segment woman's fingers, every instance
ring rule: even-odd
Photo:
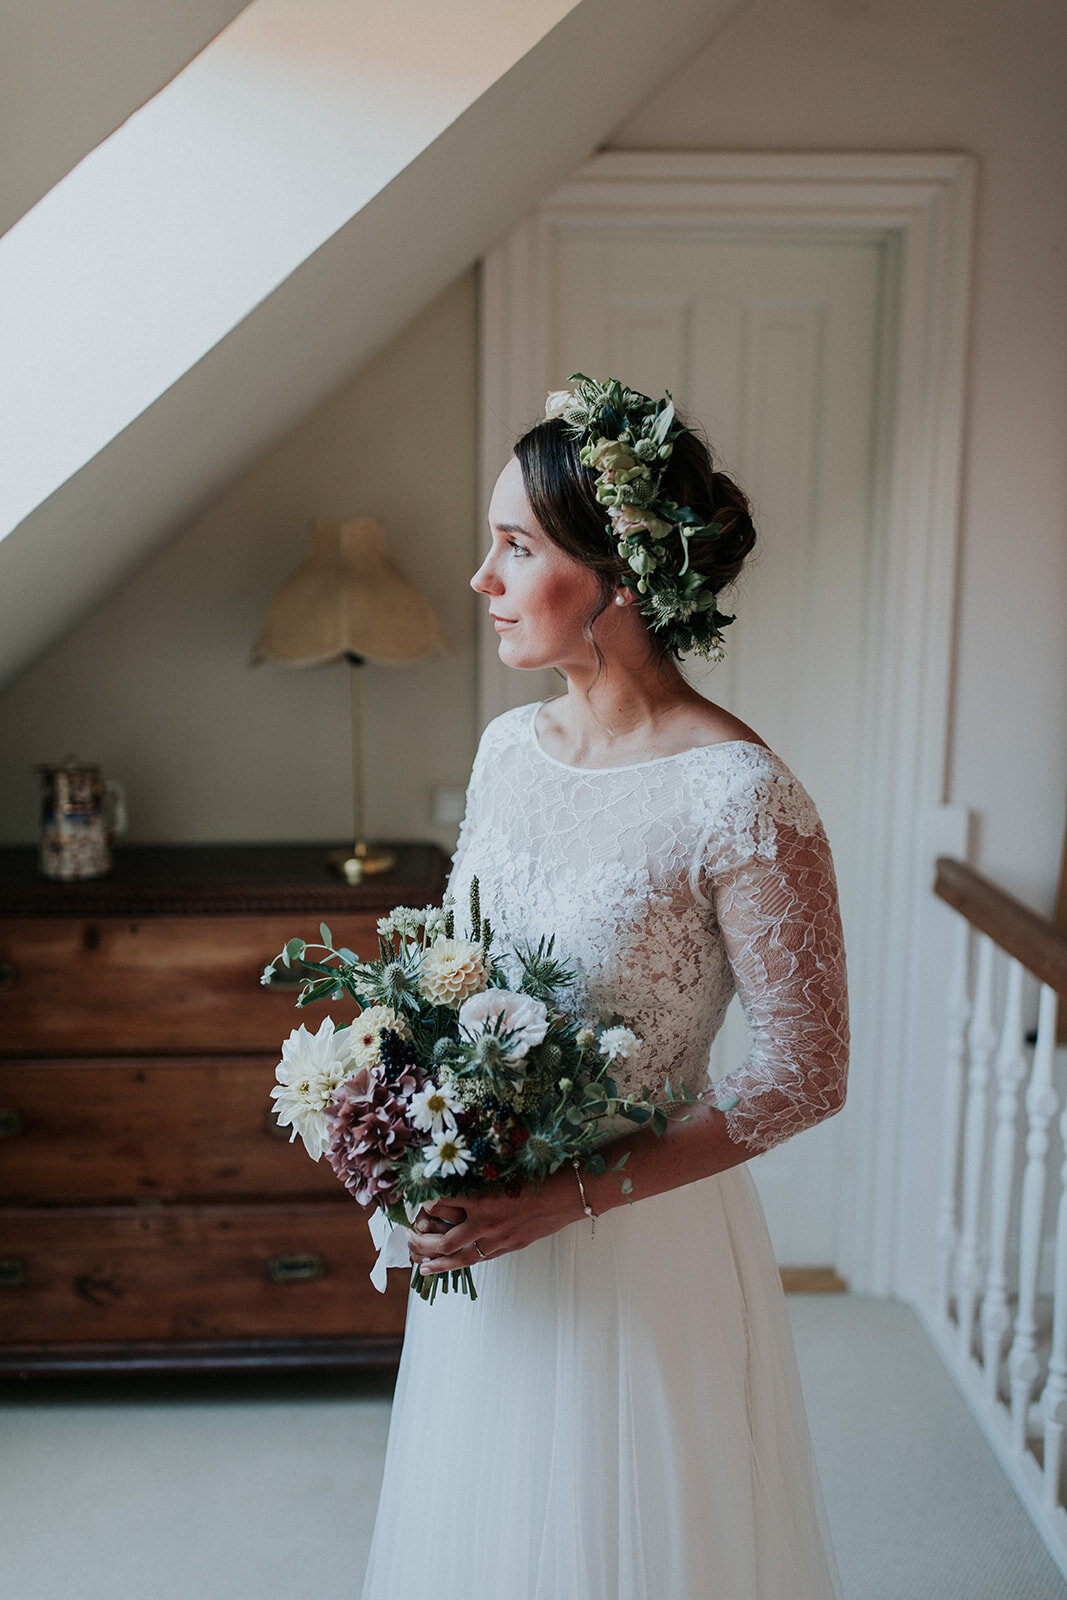
[[[440,1228],[454,1225],[463,1221],[467,1214],[465,1209],[452,1203],[441,1201],[437,1201],[422,1207],[417,1221],[428,1220]]]
[[[419,1266],[421,1275],[428,1276],[438,1273],[444,1273],[476,1265],[479,1261],[491,1259],[495,1252],[483,1245],[484,1254],[480,1255],[473,1245],[447,1255],[435,1256],[414,1263]]]
[[[442,1233],[465,1219],[466,1213],[464,1208],[438,1201],[421,1209],[412,1226],[415,1231],[421,1234],[428,1233]]]
[[[431,1230],[416,1234],[410,1241],[410,1252],[413,1258],[423,1259],[453,1255],[471,1244],[475,1236],[468,1223],[464,1222],[455,1225],[443,1231]]]

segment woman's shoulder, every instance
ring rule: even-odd
[[[538,708],[540,702],[533,702],[526,705],[509,709],[490,720],[480,736],[476,759],[498,754],[507,747],[521,743],[528,737],[530,723]]]
[[[810,794],[781,756],[759,739],[735,738],[714,742],[693,751],[694,802],[704,811],[709,831],[720,832],[728,826],[764,846],[773,839],[778,825],[787,825],[799,834],[810,835],[822,830],[819,815]]]

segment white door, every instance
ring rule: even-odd
[[[869,673],[867,621],[879,565],[875,548],[878,403],[886,278],[886,244],[870,234],[736,234],[627,230],[617,226],[562,229],[553,240],[542,299],[549,386],[561,388],[572,371],[614,376],[653,395],[667,390],[704,425],[714,452],[754,499],[759,551],[737,599],[738,620],[727,630],[727,661],[713,672],[691,670],[693,682],[755,727],[811,791],[828,830],[838,871],[847,945],[859,934]],[[835,1262],[847,1107],[840,1115],[751,1163],[781,1265],[815,1265]],[[746,1048],[745,1024],[736,1001],[713,1053],[717,1076],[739,1062]],[[554,687],[533,685],[526,676],[513,689],[523,700]]]

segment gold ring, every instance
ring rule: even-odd
[[[479,1243],[476,1239],[474,1242],[474,1247],[477,1251],[480,1258],[484,1260],[488,1260],[481,1248]]]

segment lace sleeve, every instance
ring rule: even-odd
[[[743,1064],[713,1087],[714,1098],[737,1098],[737,1105],[725,1114],[730,1137],[758,1154],[836,1112],[844,1103],[848,1058],[848,1022],[845,960],[834,872],[829,846],[812,802],[796,779],[783,768],[735,798],[716,822],[699,877],[703,895],[714,909],[751,1035],[752,1049]]]
[[[449,875],[446,897],[451,894],[462,870],[463,863],[475,831],[482,804],[482,794],[487,764],[486,749],[494,724],[490,724],[483,734],[476,751],[466,792],[464,816],[461,822]]]
[[[452,896],[454,886],[462,869],[463,861],[469,847],[474,827],[474,817],[476,802],[473,773],[467,789],[464,815],[460,825],[456,847],[453,853],[446,892],[446,899]]]

